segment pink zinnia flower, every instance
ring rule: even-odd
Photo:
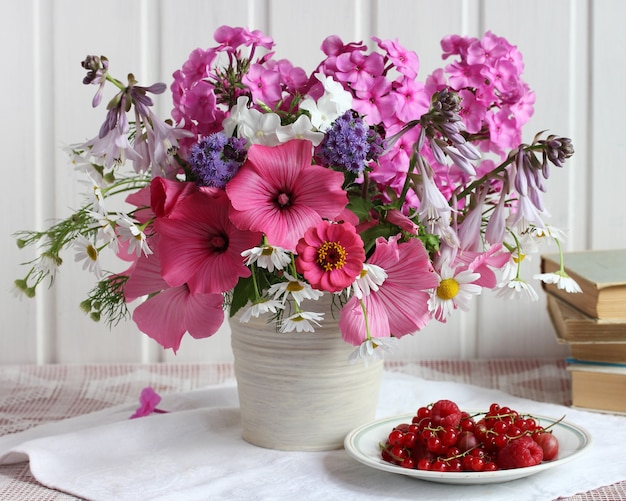
[[[379,266],[387,273],[387,277],[377,290],[373,290],[361,299],[367,313],[369,332],[372,338],[377,338],[393,336],[398,337],[415,332],[425,326],[431,318],[428,309],[429,290],[438,285],[439,281],[432,268],[427,251],[419,239],[412,239],[404,243],[398,243],[399,236],[386,240],[382,237],[376,240],[376,248],[368,263]],[[356,346],[360,345],[368,337],[362,306],[358,298],[354,295],[341,310],[339,326],[344,340]]]
[[[308,228],[317,225],[323,218],[332,219],[344,209],[348,201],[346,193],[342,188],[343,174],[312,164],[312,143],[307,140],[294,139],[278,146],[270,147],[254,144],[249,148],[247,160],[227,185],[226,190],[232,204],[230,218],[242,230],[264,232],[270,245],[281,247],[293,252],[299,240]]]
[[[229,219],[230,203],[224,191],[216,188],[203,187],[178,202],[170,211],[168,217],[157,218],[155,228],[160,237],[159,250],[162,267],[161,274],[170,286],[174,287],[187,284],[192,293],[221,293],[229,290],[237,284],[239,277],[250,277],[250,271],[245,265],[241,253],[246,250],[258,245],[261,239],[261,233],[239,230]]]
[[[339,224],[326,221],[321,221],[317,226],[309,229],[300,240],[296,248],[297,255],[296,264],[297,271],[303,275],[313,288],[331,292],[337,292],[349,286],[361,272],[365,258],[363,243],[354,226],[348,222]]]

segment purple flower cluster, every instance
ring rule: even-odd
[[[370,127],[358,114],[350,110],[337,119],[326,133],[324,139],[317,149],[318,158],[325,165],[331,167],[339,167],[356,174],[362,172],[368,161],[377,160],[383,151],[383,139],[375,129]]]
[[[189,160],[193,173],[197,176],[197,185],[215,187],[223,189],[227,183],[236,173],[245,160],[247,154],[245,138],[227,137],[224,133],[219,132],[200,139],[198,143],[190,148]]]

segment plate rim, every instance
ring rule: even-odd
[[[515,479],[527,477],[566,463],[575,459],[587,451],[594,440],[587,430],[564,419],[527,413],[536,419],[565,428],[581,437],[581,443],[579,447],[567,456],[550,461],[543,462],[537,465],[521,468],[498,470],[490,472],[441,472],[425,470],[409,469],[385,462],[381,458],[366,454],[360,451],[353,443],[355,439],[372,428],[381,427],[385,424],[398,424],[410,421],[416,412],[411,412],[374,419],[355,428],[348,433],[344,440],[344,448],[351,457],[362,464],[379,470],[420,479],[452,484],[471,483],[487,480],[491,482],[503,482]],[[470,410],[469,413],[483,413],[487,411]]]

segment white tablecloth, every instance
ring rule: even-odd
[[[12,402],[0,401],[0,423],[17,431],[0,437],[0,462],[8,463],[30,459],[30,470],[39,484],[82,498],[98,500],[171,499],[199,500],[210,499],[257,500],[288,499],[318,500],[419,499],[542,500],[587,493],[585,499],[620,499],[619,494],[607,498],[597,489],[626,479],[626,459],[622,452],[626,437],[626,417],[585,412],[554,403],[543,403],[513,395],[537,393],[541,399],[550,400],[549,393],[564,400],[568,377],[561,363],[495,362],[452,363],[455,371],[448,370],[449,382],[425,378],[445,379],[445,363],[390,365],[384,375],[377,417],[413,412],[416,407],[446,397],[456,401],[464,408],[481,409],[496,401],[525,412],[559,417],[566,413],[568,421],[588,429],[595,442],[583,456],[565,465],[528,478],[491,486],[459,486],[435,484],[375,470],[356,462],[343,450],[314,453],[272,451],[252,446],[241,439],[235,386],[230,366],[222,366],[212,373],[216,383],[199,389],[188,388],[199,383],[198,372],[210,370],[203,366],[171,367],[126,367],[128,373],[104,379],[83,374],[82,392],[74,401],[74,405],[106,398],[102,392],[130,396],[129,389],[136,392],[133,400],[92,413],[39,426],[11,421],[20,393],[25,399],[29,389],[40,388],[39,401],[51,406],[55,389],[45,387],[45,369],[3,368],[0,372],[0,391],[12,383]],[[0,499],[65,499],[44,497],[44,490],[26,495],[30,487],[39,487],[33,479],[15,478],[12,469],[24,468],[24,462],[0,467]],[[133,420],[127,419],[137,406],[140,382],[152,385],[165,396],[159,407],[172,412]],[[468,384],[468,379],[497,381],[508,393]],[[609,488],[616,492],[623,488],[621,483]],[[24,413],[33,416],[33,406]],[[545,377],[548,370],[557,377]],[[64,367],[69,373],[78,368]]]

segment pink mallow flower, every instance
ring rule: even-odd
[[[217,188],[201,187],[195,192],[187,196],[175,205],[167,217],[157,218],[154,228],[160,237],[159,250],[162,268],[161,274],[170,286],[175,287],[187,284],[192,293],[221,293],[232,289],[237,283],[240,277],[250,277],[250,270],[245,265],[241,253],[246,250],[259,244],[262,235],[253,231],[242,231],[231,222],[229,216],[230,204],[225,192]]]
[[[124,292],[126,301],[130,302],[140,297],[147,296],[150,297],[134,309],[133,318],[140,330],[167,349],[171,348],[175,353],[178,349],[186,331],[195,339],[210,337],[219,329],[223,322],[224,316],[222,294],[212,294],[204,293],[192,294],[186,284],[176,287],[170,287],[161,276],[161,264],[157,252],[148,256],[141,255],[126,274],[130,276],[125,285]],[[149,239],[157,250],[159,235]]]
[[[330,292],[338,292],[351,285],[361,272],[365,258],[362,238],[357,233],[355,227],[349,223],[333,223],[324,220],[308,230],[300,240],[296,248],[297,255],[296,262],[296,268],[314,288]]]
[[[377,290],[372,290],[360,300],[354,295],[341,310],[339,326],[344,340],[349,343],[358,346],[369,337],[382,338],[391,336],[400,337],[421,330],[431,319],[428,309],[429,289],[436,287],[439,281],[431,265],[428,254],[423,245],[418,239],[411,239],[407,242],[398,243],[399,236],[386,240],[382,237],[377,239],[375,250],[368,262],[381,268],[386,272],[387,277]],[[367,314],[367,325],[363,310],[361,300]]]
[[[254,144],[249,148],[247,160],[227,185],[226,192],[232,204],[230,219],[242,230],[264,232],[270,245],[279,247],[294,252],[299,239],[310,227],[315,226],[324,218],[332,219],[344,209],[348,201],[346,193],[342,188],[343,174],[311,163],[312,157],[312,144],[309,140],[294,139],[280,145],[271,147]]]

